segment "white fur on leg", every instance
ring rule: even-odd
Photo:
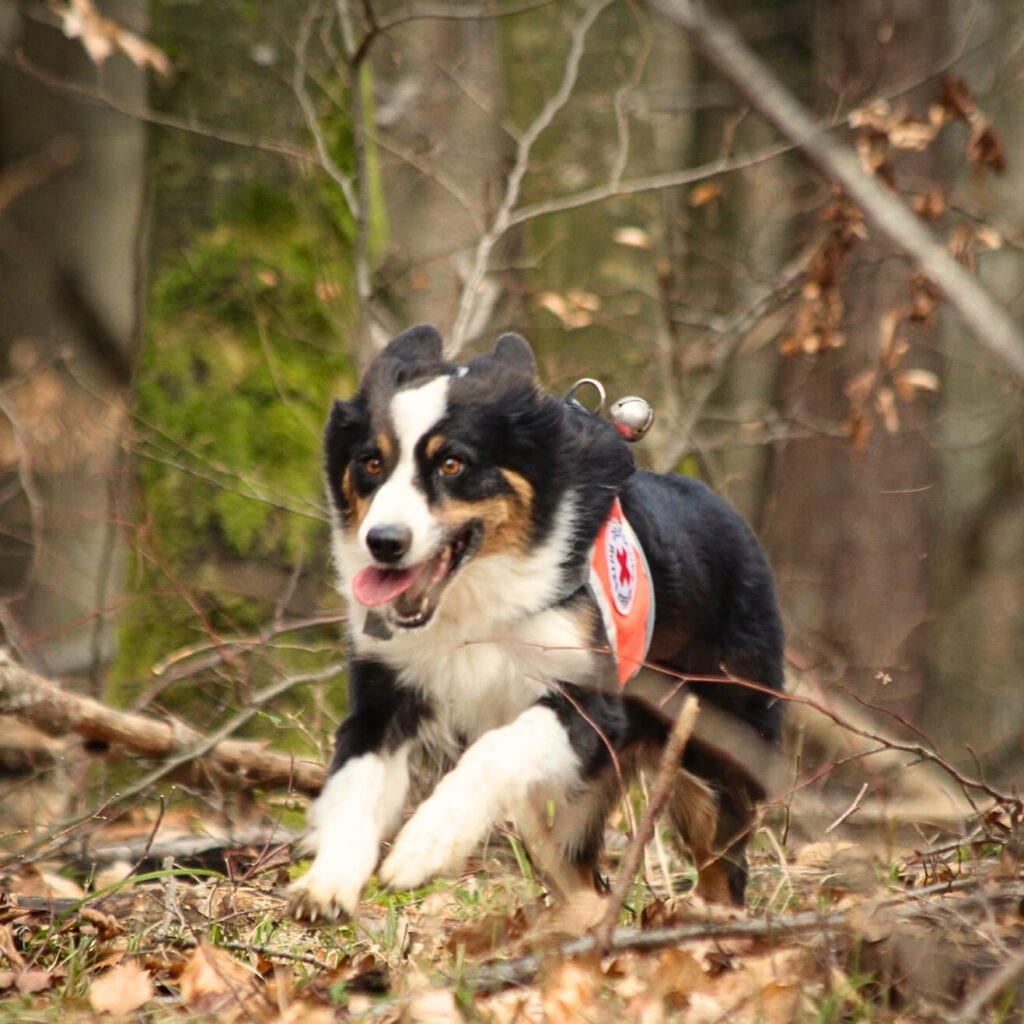
[[[314,824],[309,843],[315,855],[310,871],[289,886],[292,915],[311,921],[319,919],[333,920],[354,915],[363,889],[378,861],[380,840],[388,837],[398,824],[409,785],[408,766],[409,746],[405,745],[392,753],[363,755],[352,759],[329,778],[313,809]]]
[[[458,868],[495,823],[516,813],[526,804],[530,790],[537,786],[566,790],[579,780],[579,760],[554,710],[534,705],[509,725],[487,732],[467,750],[454,769],[445,776],[399,834],[380,871],[380,879],[394,889],[414,888],[450,869]]]

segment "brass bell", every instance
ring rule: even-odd
[[[626,396],[614,402],[608,411],[608,417],[626,440],[632,443],[641,440],[648,432],[654,421],[654,412],[650,404],[644,399],[638,396]]]

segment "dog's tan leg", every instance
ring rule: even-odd
[[[689,849],[698,871],[696,892],[706,900],[724,903],[734,903],[730,889],[728,869],[716,848],[719,826],[719,810],[717,801],[709,786],[694,775],[680,768],[669,804],[669,814],[674,826]]]
[[[548,822],[548,807],[546,801],[532,801],[517,812],[516,823],[534,867],[550,887],[557,898],[563,901],[570,901],[582,892],[594,892],[595,887],[592,870],[572,861],[563,845],[552,821]]]
[[[543,912],[535,928],[535,938],[582,934],[601,921],[607,911],[608,895],[601,885],[590,850],[580,849],[593,839],[594,815],[598,815],[598,827],[603,832],[606,799],[599,786],[593,786],[577,799],[553,805],[542,799],[534,799],[517,813],[516,822],[534,867],[543,876],[556,900],[556,905]]]

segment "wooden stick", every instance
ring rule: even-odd
[[[325,774],[321,765],[270,751],[264,743],[223,738],[206,749],[208,737],[181,722],[165,722],[152,717],[118,710],[89,697],[62,689],[54,682],[14,662],[7,652],[0,648],[0,713],[14,717],[53,737],[74,733],[88,740],[122,746],[139,755],[154,758],[173,758],[196,762],[226,785],[289,788],[312,796],[320,792]],[[298,684],[320,676],[284,680],[260,694],[250,705],[253,714],[262,703]],[[237,727],[251,715],[242,715],[233,727]]]
[[[699,709],[697,698],[688,694],[674,723],[663,751],[649,800],[633,838],[625,852],[613,885],[606,913],[594,932],[597,949],[608,949],[617,923],[619,913],[624,903],[643,856],[644,849],[653,836],[658,819],[671,793],[680,765],[683,752],[695,725]]]

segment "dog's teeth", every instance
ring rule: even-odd
[[[430,586],[433,586],[446,576],[452,560],[452,550],[449,546],[442,553],[438,561],[438,565],[433,574],[431,579]]]

